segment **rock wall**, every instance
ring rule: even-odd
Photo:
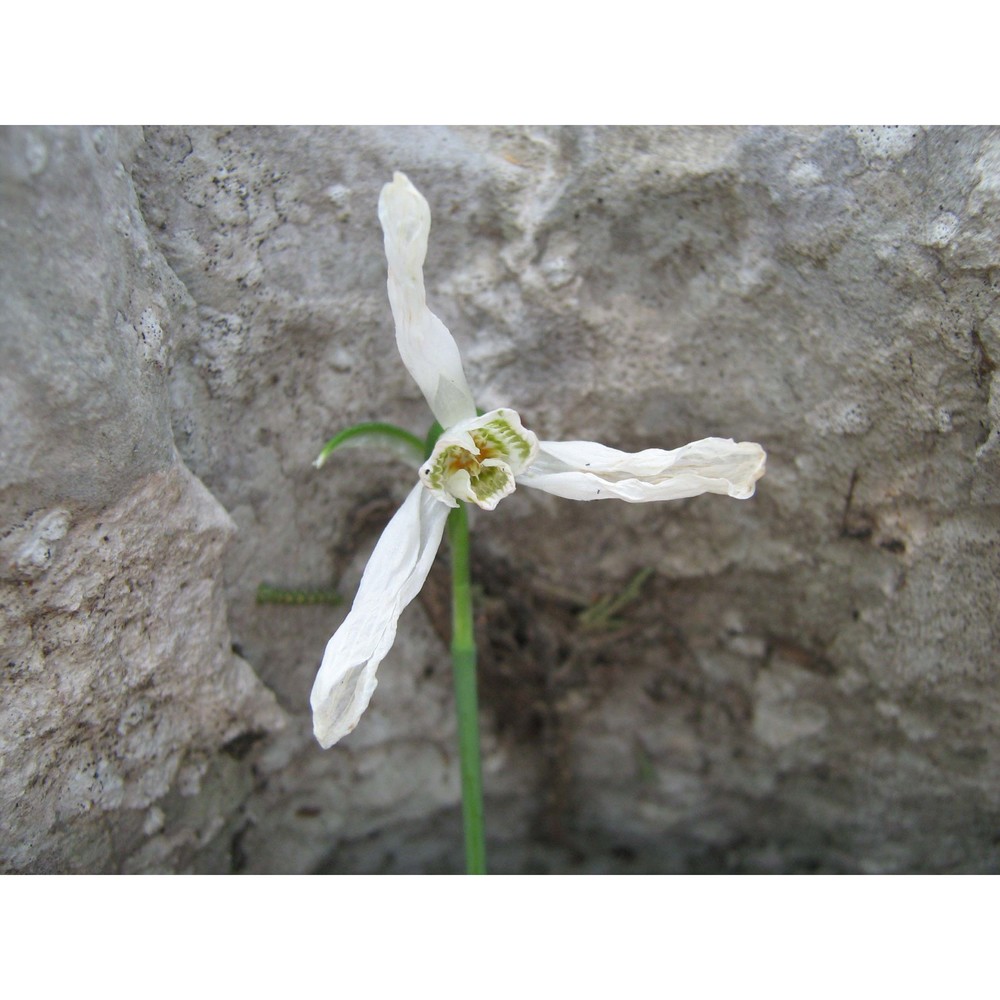
[[[430,415],[395,353],[375,206],[381,184],[402,168],[428,197],[434,218],[426,277],[430,302],[457,336],[480,407],[512,405],[542,438],[589,438],[632,450],[719,435],[760,441],[769,451],[768,473],[749,503],[711,496],[666,505],[577,504],[522,490],[473,522],[491,867],[500,871],[994,871],[1000,868],[998,411],[996,361],[1000,355],[1000,131],[996,128],[420,129],[172,129],[8,130],[0,135],[2,326],[0,520],[4,614],[0,862],[9,871],[454,871],[462,862],[447,646],[447,572],[443,560],[403,621],[370,709],[353,735],[325,753],[310,738],[307,696],[324,644],[345,610],[325,603],[257,604],[258,584],[338,590],[349,600],[376,538],[412,479],[385,456],[346,452],[317,473],[310,464],[326,437],[354,421],[385,418],[423,433]]]
[[[1,378],[3,458],[0,486],[0,645],[3,685],[0,713],[0,863],[5,871],[80,872],[173,870],[185,866],[214,840],[253,784],[234,779],[233,757],[248,737],[280,727],[285,716],[248,664],[232,654],[222,582],[222,554],[235,528],[227,512],[180,460],[174,448],[168,387],[173,339],[192,305],[151,239],[125,166],[142,140],[140,132],[7,130],[0,134],[0,239],[3,364]]]

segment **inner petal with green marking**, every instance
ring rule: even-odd
[[[430,457],[420,469],[421,480],[434,495],[450,506],[456,506],[459,500],[475,503],[483,509],[492,510],[500,500],[515,490],[515,477],[530,465],[537,455],[538,441],[533,432],[524,428],[517,413],[509,408],[501,408],[474,419],[456,424],[441,434]]]

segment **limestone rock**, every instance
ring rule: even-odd
[[[3,667],[0,715],[0,865],[4,870],[69,872],[175,870],[214,837],[240,800],[215,794],[194,820],[189,805],[223,749],[282,725],[283,715],[250,667],[231,652],[221,581],[221,557],[235,527],[227,513],[178,459],[173,445],[167,389],[169,331],[185,307],[185,294],[150,240],[122,161],[141,136],[131,132],[8,130],[2,134],[2,212],[3,477],[0,489],[0,649]]]
[[[307,694],[326,641],[346,610],[319,604],[258,606],[257,584],[337,588],[349,599],[377,535],[411,483],[392,459],[354,454],[315,473],[310,464],[326,437],[354,421],[385,418],[423,433],[430,415],[394,350],[376,205],[380,186],[401,168],[428,198],[434,219],[426,274],[429,300],[456,336],[480,407],[513,406],[542,438],[590,438],[631,450],[720,435],[762,442],[769,471],[747,504],[712,496],[666,505],[576,504],[522,490],[475,522],[488,821],[495,871],[997,871],[1000,811],[997,678],[1000,547],[997,361],[1000,357],[1000,132],[995,128],[520,128],[234,129],[200,128],[3,133],[4,369],[3,550],[20,623],[51,607],[67,637],[91,650],[57,674],[110,735],[148,674],[133,657],[119,701],[97,696],[124,642],[79,612],[101,587],[69,580],[98,565],[97,528],[115,512],[123,541],[101,570],[107,588],[131,577],[164,580],[164,601],[144,606],[157,635],[202,590],[200,638],[159,657],[178,685],[148,710],[166,731],[100,742],[106,797],[86,785],[82,749],[61,769],[55,673],[35,677],[19,708],[18,774],[34,762],[67,802],[101,802],[88,815],[133,817],[119,864],[95,825],[73,826],[71,851],[49,821],[56,798],[11,776],[27,819],[4,849],[34,835],[37,865],[205,871],[439,871],[462,865],[447,656],[447,586],[442,566],[403,621],[370,709],[350,738],[324,754],[310,738]],[[176,453],[238,527],[233,536],[181,465]],[[275,722],[266,684],[292,723],[246,747]],[[612,617],[582,612],[622,593],[632,595]],[[152,490],[173,498],[155,524],[145,511]],[[35,634],[11,632],[34,664],[43,646]],[[206,714],[187,720],[173,713],[197,692]],[[261,683],[227,652],[225,613],[234,643]],[[183,564],[185,522],[202,560]],[[248,685],[241,709],[223,696],[236,682]]]

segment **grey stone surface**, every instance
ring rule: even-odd
[[[324,646],[344,608],[255,604],[257,584],[336,587],[349,598],[379,532],[412,480],[392,459],[352,451],[316,473],[309,464],[328,435],[355,421],[385,418],[422,433],[430,416],[395,353],[375,205],[381,184],[402,168],[429,199],[434,220],[426,275],[430,302],[456,335],[479,406],[512,405],[542,438],[591,438],[624,448],[671,447],[712,434],[760,441],[769,451],[768,473],[747,504],[713,496],[664,505],[575,504],[523,490],[474,521],[488,817],[493,868],[511,871],[994,871],[1000,868],[1000,695],[997,691],[1000,548],[997,360],[1000,355],[1000,131],[994,128],[422,129],[194,129],[4,132],[2,226],[4,320],[2,507],[10,642],[28,667],[5,668],[3,863],[13,870],[447,871],[462,865],[447,653],[447,572],[442,564],[402,623],[370,710],[345,742],[323,753],[309,735],[308,692]],[[609,622],[584,612],[643,573],[637,593]],[[63,652],[46,668],[47,634]]]
[[[242,740],[279,727],[285,719],[270,693],[231,649],[221,579],[222,552],[235,527],[227,513],[180,461],[173,446],[167,385],[171,331],[183,322],[188,296],[150,240],[124,163],[142,138],[137,130],[9,130],[0,134],[0,218],[3,463],[0,484],[0,662],[3,666],[0,726],[0,868],[12,872],[172,871],[184,865],[214,838],[247,793],[233,760]]]

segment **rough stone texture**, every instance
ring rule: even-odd
[[[258,583],[339,588],[349,599],[377,535],[411,482],[393,460],[350,452],[316,473],[309,464],[328,434],[361,419],[387,419],[422,432],[430,417],[394,351],[375,205],[381,183],[403,168],[429,199],[434,219],[426,278],[431,304],[457,336],[480,407],[512,405],[543,438],[592,437],[623,448],[670,447],[711,434],[758,440],[769,450],[769,472],[747,504],[712,496],[666,505],[575,504],[523,490],[474,523],[491,866],[505,871],[995,871],[1000,869],[999,606],[1000,129],[166,129],[4,133],[2,223],[4,318],[2,506],[10,641],[20,657],[4,676],[3,856],[11,870],[451,871],[462,865],[447,654],[447,572],[442,563],[402,623],[370,710],[350,738],[326,753],[311,741],[306,699],[324,644],[345,610],[322,605],[256,605]],[[613,615],[588,608],[626,592]],[[292,720],[282,730],[266,686]]]
[[[187,307],[187,295],[148,237],[128,175],[120,163],[142,139],[139,132],[8,130],[0,134],[0,219],[3,461],[0,484],[0,662],[3,666],[0,708],[0,868],[32,872],[171,871],[187,863],[214,839],[252,786],[231,762],[243,739],[280,726],[284,716],[251,668],[232,654],[221,582],[221,554],[234,529],[229,515],[177,458],[172,439],[167,381],[170,333]]]

